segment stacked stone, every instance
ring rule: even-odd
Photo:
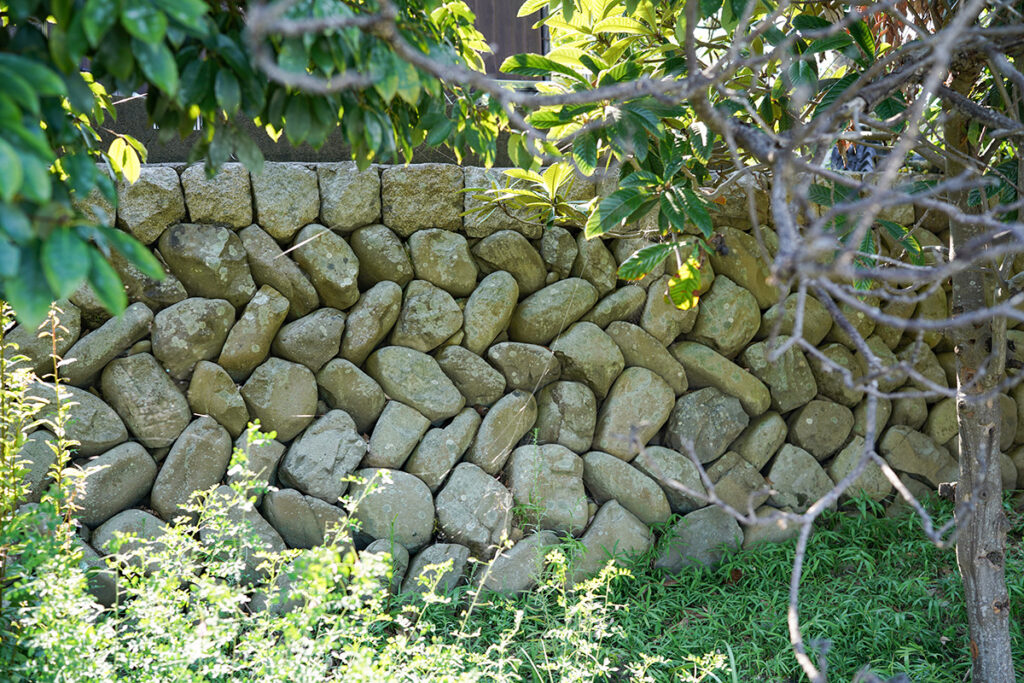
[[[252,469],[272,488],[246,513],[269,549],[320,545],[343,515],[339,497],[359,497],[357,547],[391,552],[411,591],[423,566],[453,559],[447,585],[464,579],[470,557],[489,559],[503,542],[514,543],[479,581],[496,590],[517,591],[533,586],[546,548],[569,534],[583,542],[575,577],[592,575],[612,553],[642,552],[654,542],[650,527],[682,514],[657,562],[669,570],[717,560],[723,549],[781,537],[777,527],[740,528],[728,514],[668,484],[677,481],[700,495],[707,492],[687,451],[703,462],[718,498],[743,511],[802,510],[855,467],[864,444],[866,401],[820,360],[828,357],[855,377],[868,371],[862,354],[819,302],[807,296],[801,331],[821,357],[794,346],[772,361],[768,336],[794,334],[796,295],[781,300],[744,211],[723,208],[716,218],[718,253],[711,256],[698,307],[682,312],[667,302],[663,268],[636,283],[616,281],[617,266],[647,241],[641,235],[588,241],[572,230],[542,227],[500,210],[463,214],[480,205],[464,188],[489,186],[499,172],[438,164],[358,170],[353,163],[267,164],[261,176],[229,163],[211,180],[200,167],[146,166],[137,184],[121,187],[117,225],[151,247],[168,272],[158,283],[116,257],[132,305],[111,319],[87,287],[60,303],[64,392],[74,403],[67,433],[79,442],[74,471],[84,482],[79,502],[86,535],[100,553],[117,530],[152,536],[179,517],[192,492],[228,483],[232,447],[247,449]],[[910,394],[879,406],[879,451],[916,493],[956,477],[953,400],[929,402]],[[920,374],[942,387],[953,381],[950,346],[938,335],[919,344],[862,316],[852,318],[870,348],[882,358],[913,361]],[[32,434],[23,452],[30,462],[34,496],[44,487],[52,435],[41,429]],[[1024,443],[1024,395],[1004,396],[1003,450]],[[42,377],[53,366],[48,343],[18,327],[10,333]],[[892,488],[876,465],[869,465],[851,489],[883,501]],[[943,291],[891,314],[933,316],[946,313]],[[277,437],[259,448],[246,446],[244,428],[253,419]],[[1024,474],[1024,445],[1003,458],[1007,485],[1017,485],[1016,462]],[[891,373],[881,379],[883,390],[912,392],[919,383]],[[32,392],[53,402],[53,385],[41,380]],[[574,199],[592,198],[595,188],[579,181]],[[763,242],[771,253],[775,234],[762,225]]]

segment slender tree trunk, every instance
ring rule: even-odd
[[[958,515],[957,560],[962,578],[970,633],[970,653],[972,660],[972,680],[976,683],[1011,683],[1015,682],[1009,628],[1009,597],[1005,581],[1005,545],[1007,525],[1002,506],[1002,490],[999,457],[1001,415],[996,396],[980,401],[978,397],[991,390],[1004,376],[1005,335],[996,333],[1005,322],[989,320],[953,331],[956,361],[957,389],[957,416],[959,431],[959,478],[956,497],[959,509],[968,503],[966,513]],[[987,306],[986,293],[992,277],[980,264],[956,275],[952,278],[952,311],[954,315],[983,309]],[[966,117],[952,113],[945,126],[946,147],[969,154]],[[982,230],[950,218],[950,260],[956,259],[961,248]],[[947,167],[949,178],[962,171],[964,166],[950,157]],[[967,193],[961,192],[953,202],[968,211]]]

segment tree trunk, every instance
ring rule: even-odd
[[[976,683],[1011,683],[1015,682],[1009,628],[1009,598],[1005,581],[1005,545],[1007,525],[1002,506],[1002,490],[999,457],[1001,415],[996,396],[983,400],[978,398],[997,385],[1004,375],[1005,335],[992,333],[1003,322],[987,319],[982,323],[954,330],[957,384],[957,416],[959,431],[959,479],[956,490],[958,509],[968,506],[957,518],[957,559],[962,579],[970,633],[970,653],[972,660],[972,680]],[[987,285],[993,279],[979,264],[952,277],[952,311],[954,315],[985,309]],[[957,113],[950,115],[944,130],[947,147],[969,154],[966,117]],[[950,218],[950,260],[958,258],[958,249],[983,230]],[[949,157],[947,178],[963,171],[963,165]],[[967,192],[953,198],[955,204],[968,211]],[[978,381],[976,376],[983,371],[985,375]]]

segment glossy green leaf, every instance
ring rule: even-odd
[[[838,99],[859,77],[859,73],[851,72],[834,82],[825,92],[820,99],[813,113],[812,118],[817,116],[822,113]]]
[[[536,162],[533,155],[528,151],[524,140],[524,136],[520,134],[514,134],[509,136],[507,147],[507,151],[510,159],[517,167],[525,169],[533,167]]]
[[[580,136],[573,142],[572,155],[577,168],[581,173],[588,177],[595,172],[597,165],[597,136],[593,131]]]
[[[877,56],[875,52],[876,48],[874,39],[868,26],[862,19],[850,25],[848,29],[854,40],[864,53],[868,60],[872,60]]]
[[[8,279],[15,276],[19,268],[21,250],[8,238],[4,235],[0,235],[0,278]]]
[[[832,23],[820,16],[809,14],[803,14],[793,17],[792,22],[793,27],[799,31],[818,30],[825,29],[831,27]]]
[[[713,228],[710,214],[708,210],[706,201],[688,188],[684,188],[682,192],[686,207],[686,211],[689,218],[697,227],[706,238],[710,238]]]
[[[852,189],[838,186],[829,186],[818,184],[811,184],[808,188],[808,198],[814,203],[827,207],[831,207],[839,203],[845,202],[851,195],[854,191]]]
[[[587,239],[602,235],[618,227],[647,203],[650,198],[650,194],[647,190],[637,187],[630,187],[617,190],[600,202],[587,221],[585,228],[585,235]]]
[[[176,100],[183,105],[202,101],[210,90],[215,78],[215,72],[213,64],[207,60],[196,59],[187,64],[181,74],[181,81]],[[284,95],[284,89],[276,91]],[[221,68],[218,72],[225,70]]]
[[[174,96],[178,89],[179,82],[177,66],[173,55],[167,45],[163,43],[150,44],[139,40],[132,40],[133,53],[143,72],[152,83],[169,95]]]
[[[101,227],[99,232],[107,242],[145,275],[155,280],[162,280],[165,276],[164,270],[158,259],[154,255],[152,251],[130,235],[121,230],[115,228]]]
[[[17,103],[19,107],[38,115],[41,111],[39,97],[32,85],[15,71],[4,67],[0,63],[0,80],[3,84],[4,94]],[[19,119],[18,126],[21,123]]]
[[[688,139],[694,157],[703,164],[707,164],[710,160],[716,139],[716,133],[710,130],[703,124],[698,122],[690,126]]]
[[[83,113],[91,113],[96,105],[96,100],[92,90],[89,85],[77,71],[63,76],[67,90],[69,102],[76,111]]]
[[[21,194],[27,198],[38,203],[44,203],[49,201],[52,195],[52,178],[48,164],[32,153],[21,153],[20,157],[23,176]]]
[[[572,177],[573,170],[571,165],[567,163],[552,164],[542,175],[547,193],[548,199],[554,199],[565,183],[569,181]]]
[[[699,251],[695,246],[687,259],[679,266],[675,274],[670,277],[668,284],[667,299],[680,310],[689,310],[698,304],[698,292],[701,287],[700,263],[698,257]]]
[[[61,165],[64,172],[68,177],[66,181],[70,189],[80,196],[88,195],[96,185],[97,171],[95,159],[84,151],[68,154],[61,157]]]
[[[19,156],[13,147],[4,139],[0,137],[0,175],[0,200],[8,204],[21,188],[23,180],[23,171]]]
[[[23,246],[29,244],[35,237],[34,229],[29,218],[17,205],[9,204],[0,204],[0,230],[18,244]]]
[[[64,81],[58,73],[42,63],[30,58],[0,51],[0,67],[17,74],[22,78],[30,82],[34,91],[40,95],[47,96],[62,96],[68,94]]]
[[[285,110],[285,133],[290,143],[294,145],[300,144],[308,137],[312,121],[309,105],[306,97],[301,95],[293,95],[289,100]]]
[[[817,83],[818,77],[816,64],[814,63],[813,58],[796,58],[790,66],[788,73],[791,84],[795,88],[805,87],[811,89],[813,94],[817,89]]]
[[[96,296],[108,311],[115,314],[121,313],[127,305],[127,298],[124,287],[118,274],[96,249],[90,249],[90,268],[88,281]]]
[[[722,0],[700,0],[700,16],[703,18],[708,18],[713,16],[721,10],[723,4]],[[680,16],[676,18],[678,22],[684,22],[684,17]]]
[[[259,147],[248,134],[240,131],[235,140],[235,153],[241,163],[254,174],[261,174],[264,167],[264,157]]]
[[[627,258],[620,266],[618,270],[618,278],[629,281],[639,280],[652,272],[672,251],[672,246],[665,244],[655,244],[640,249]]]
[[[120,9],[118,0],[87,0],[82,10],[83,26],[86,36],[93,47],[98,46],[105,35],[116,22]]]
[[[593,34],[607,33],[644,34],[650,32],[642,23],[630,17],[622,16],[604,18],[592,27]]]
[[[814,54],[827,51],[839,51],[853,44],[852,39],[847,35],[841,33],[812,41],[803,54]]]
[[[222,68],[216,72],[214,89],[216,99],[219,107],[229,114],[233,114],[237,112],[241,104],[241,91],[238,80],[228,69]]]
[[[21,250],[16,276],[4,280],[4,296],[14,309],[21,323],[34,328],[44,320],[49,310],[53,297],[40,264],[37,248]]]
[[[914,235],[906,227],[892,221],[882,219],[878,219],[877,223],[906,250],[913,264],[923,266],[925,264],[922,247],[920,243]]]
[[[402,59],[396,58],[394,67],[397,78],[397,93],[399,97],[411,106],[415,106],[419,102],[421,91],[420,75],[416,68],[408,62]]]
[[[687,216],[685,204],[685,199],[682,194],[680,188],[674,187],[662,194],[659,207],[659,221],[662,219],[667,222],[669,227],[680,233],[686,232],[687,226]]]
[[[389,103],[396,95],[399,84],[399,77],[393,65],[398,60],[393,54],[383,43],[376,42],[370,54],[369,60],[370,76],[372,80],[374,89],[385,103]]]
[[[587,80],[570,67],[538,54],[524,54],[513,55],[505,59],[500,69],[503,73],[550,78],[552,73],[560,73],[587,85]]]
[[[208,9],[206,3],[201,0],[153,0],[154,4],[169,17],[194,33],[205,33],[203,19]]]
[[[147,0],[127,0],[123,5],[121,11],[121,24],[133,37],[147,44],[153,45],[162,41],[167,31],[167,17]]]
[[[65,228],[53,231],[43,244],[41,254],[41,265],[51,291],[59,298],[67,297],[78,288],[88,275],[90,268],[90,248],[73,230]]]

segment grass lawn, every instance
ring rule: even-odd
[[[255,588],[236,533],[203,537],[187,525],[147,551],[149,574],[137,569],[121,582],[124,597],[119,609],[100,610],[89,598],[80,564],[58,532],[37,535],[39,525],[26,525],[29,540],[11,567],[0,622],[0,681],[175,681],[311,681],[667,681],[780,682],[805,680],[790,650],[786,621],[787,590],[794,544],[768,545],[735,554],[714,570],[691,570],[675,576],[651,569],[655,551],[606,570],[602,575],[573,589],[565,586],[573,542],[550,552],[547,578],[538,590],[510,599],[461,588],[448,595],[392,596],[380,589],[384,567],[329,548],[286,552],[274,567],[296,569],[289,591],[299,607],[289,610],[251,610],[245,605],[277,584],[274,570]],[[966,620],[953,550],[939,550],[924,540],[914,517],[887,518],[878,505],[861,504],[861,512],[830,513],[820,523],[810,545],[802,590],[802,617],[805,639],[826,653],[831,681],[849,681],[865,664],[884,677],[906,672],[915,682],[963,682],[970,672]],[[1012,511],[1007,573],[1013,606],[1013,637],[1018,652],[1022,645],[1021,618],[1024,599],[1024,515]],[[208,529],[232,523],[222,511],[212,510],[195,523]],[[933,503],[937,515],[949,515],[949,509]]]

